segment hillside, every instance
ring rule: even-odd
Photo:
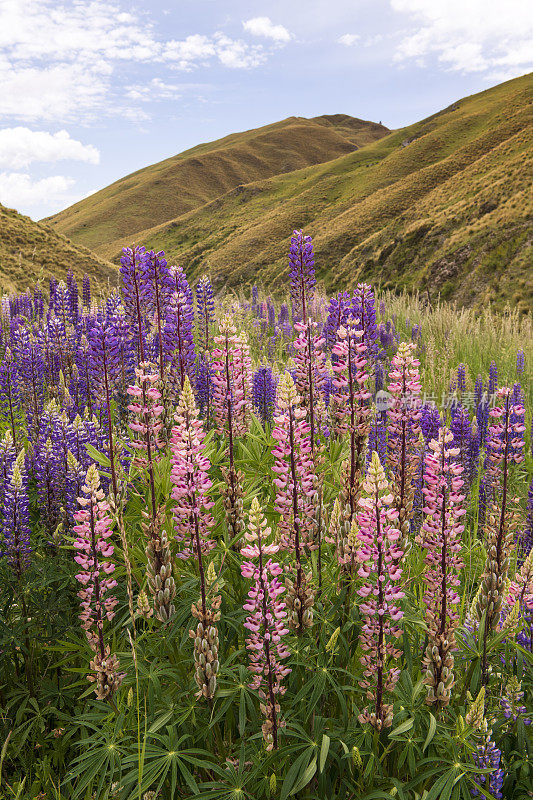
[[[125,237],[138,239],[138,232],[148,227],[169,221],[243,185],[333,159],[371,143],[389,132],[384,126],[339,114],[311,119],[293,117],[261,128],[231,135],[214,142],[199,145],[183,153],[135,172],[44,221],[52,225],[56,230],[105,257],[116,249],[115,240]]]
[[[64,279],[70,267],[78,280],[82,279],[84,272],[90,274],[94,281],[102,287],[109,282],[116,284],[116,270],[112,265],[96,256],[85,248],[71,242],[48,227],[5,207],[0,204],[0,292],[20,291],[31,286],[41,277],[46,280],[51,274]]]
[[[533,123],[532,106],[533,83],[531,74],[464,99],[425,120],[395,132],[366,147],[328,163],[247,185],[171,222],[144,232],[136,238],[150,246],[163,248],[189,270],[193,278],[207,269],[219,285],[237,286],[257,279],[272,287],[280,286],[287,273],[287,236],[294,227],[303,227],[314,236],[318,274],[329,289],[367,279],[388,287],[426,290],[464,303],[508,300],[525,309],[533,300],[532,214],[530,186]]]

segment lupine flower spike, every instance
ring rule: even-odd
[[[316,488],[309,434],[310,430],[306,418],[306,410],[302,406],[291,375],[286,372],[280,379],[278,386],[277,408],[274,417],[275,426],[271,434],[277,443],[272,451],[275,461],[273,468],[276,476],[273,482],[276,487],[276,510],[280,515],[278,529],[281,546],[295,554],[295,574],[293,579],[287,579],[287,603],[289,610],[289,626],[301,634],[304,628],[312,625],[314,594],[310,586],[310,573],[305,572],[301,563],[304,547],[312,548],[315,525],[314,517]]]
[[[399,546],[400,532],[397,526],[398,512],[394,505],[394,497],[376,452],[374,452],[363,484],[364,496],[359,499],[360,510],[357,515],[359,545],[357,555],[359,564],[358,575],[365,581],[357,592],[363,600],[359,606],[364,622],[362,627],[360,641],[364,654],[361,659],[364,669],[364,677],[360,685],[365,689],[367,698],[373,701],[373,709],[367,708],[358,716],[362,723],[368,722],[378,730],[391,727],[393,716],[392,705],[385,702],[385,696],[394,688],[401,670],[391,665],[401,655],[394,642],[401,634],[401,629],[397,624],[404,615],[398,604],[405,595],[398,584],[401,578],[402,571],[398,564],[403,554]]]
[[[250,687],[259,691],[262,712],[266,718],[262,728],[267,750],[276,749],[278,745],[278,731],[284,724],[280,716],[281,711],[278,699],[286,690],[281,681],[291,670],[282,665],[282,661],[290,655],[281,638],[289,631],[285,626],[287,615],[284,604],[279,597],[286,591],[278,579],[283,570],[280,565],[269,558],[279,550],[278,544],[269,543],[270,532],[258,501],[254,496],[251,506],[248,529],[244,534],[246,544],[241,549],[241,555],[253,560],[242,563],[241,570],[243,577],[254,580],[244,607],[249,614],[244,625],[251,633],[246,641],[250,660],[250,669],[255,675]]]
[[[90,665],[92,670],[87,679],[96,683],[95,692],[98,699],[107,699],[119,688],[123,676],[119,671],[119,661],[104,641],[104,620],[112,621],[117,598],[107,593],[118,584],[111,576],[115,568],[114,564],[108,560],[113,556],[114,548],[110,541],[112,535],[109,505],[106,501],[100,483],[98,471],[93,463],[87,471],[83,492],[84,496],[79,498],[80,509],[75,515],[76,524],[73,529],[76,535],[74,547],[78,551],[74,561],[82,568],[76,576],[82,587],[78,593],[81,603],[80,619],[91,647],[95,653]]]
[[[420,544],[425,551],[426,568],[423,574],[426,589],[424,595],[429,639],[424,658],[425,682],[428,688],[427,702],[441,710],[449,704],[454,682],[454,658],[453,653],[456,648],[455,631],[459,622],[457,607],[460,600],[457,590],[459,583],[458,571],[463,565],[460,555],[461,537],[464,527],[462,520],[465,513],[462,475],[464,467],[455,460],[457,453],[453,445],[453,434],[444,427],[439,429],[438,438],[430,440],[425,460],[424,483],[424,519],[419,539]]]

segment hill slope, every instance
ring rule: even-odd
[[[395,132],[363,148],[329,162],[241,187],[167,224],[144,231],[136,238],[151,247],[163,248],[189,270],[192,278],[207,270],[219,285],[236,286],[257,280],[276,290],[288,275],[286,255],[288,234],[294,227],[303,227],[314,237],[318,273],[330,291],[366,279],[389,287],[427,290],[432,297],[438,292],[461,303],[510,301],[520,307],[529,309],[533,300],[533,251],[531,179],[533,75],[521,77],[464,99],[425,120]]]
[[[0,294],[4,292],[21,291],[33,285],[40,277],[47,278],[52,275],[63,279],[71,267],[76,278],[80,281],[84,273],[88,273],[96,283],[102,286],[108,282],[116,283],[116,269],[109,263],[96,256],[85,248],[71,242],[48,227],[32,220],[0,204]]]
[[[310,119],[292,117],[261,128],[231,135],[215,142],[204,144],[131,174],[61,212],[45,220],[59,231],[102,255],[110,251],[109,244],[119,238],[137,238],[137,232],[151,226],[165,222],[203,205],[241,185],[323,162],[351,152],[387,134],[389,130],[381,125],[338,114]]]

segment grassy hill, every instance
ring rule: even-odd
[[[183,153],[133,173],[46,220],[58,231],[104,256],[115,252],[117,239],[125,237],[136,238],[139,231],[171,220],[243,185],[336,158],[383,137],[389,132],[384,126],[339,114],[308,119],[294,117],[257,129],[231,135],[214,142],[199,145]]]
[[[286,288],[288,238],[292,229],[302,227],[314,237],[318,276],[329,290],[353,285],[366,279],[388,288],[418,290],[469,305],[491,301],[500,307],[506,302],[527,310],[533,302],[533,253],[531,176],[533,133],[533,75],[527,75],[463,99],[429,118],[388,134],[345,116],[319,117],[312,120],[292,119],[197,148],[134,174],[54,217],[56,228],[68,230],[76,241],[91,243],[101,254],[117,262],[120,248],[133,240],[160,249],[184,266],[193,280],[208,271],[218,289],[259,282],[275,292]],[[189,194],[174,198],[176,205],[193,206],[167,219],[172,210],[168,199],[159,206],[156,197],[172,195],[178,177],[187,178]],[[151,199],[134,210],[143,187]],[[298,163],[303,140],[308,143],[304,164]],[[325,157],[328,148],[342,152]],[[220,182],[212,184],[214,173],[220,176]],[[151,222],[141,229],[142,218]],[[327,147],[323,137],[332,134]]]
[[[82,279],[84,272],[90,274],[94,281],[102,287],[109,282],[116,284],[116,270],[113,265],[96,256],[84,247],[74,244],[47,226],[36,222],[0,204],[0,293],[5,292],[20,291],[33,285],[40,278],[46,279],[51,275],[64,279],[70,267],[78,280]]]
[[[508,301],[522,308],[530,308],[533,300],[533,253],[531,175],[533,132],[533,80],[531,74],[466,98],[423,121],[394,132],[359,150],[323,164],[246,185],[170,222],[144,231],[136,237],[148,245],[163,248],[195,277],[207,270],[218,285],[237,286],[257,280],[274,289],[287,277],[287,236],[294,227],[304,227],[315,239],[317,271],[329,290],[369,279],[391,288],[421,289],[465,304]]]

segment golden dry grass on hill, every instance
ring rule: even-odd
[[[113,265],[97,256],[85,248],[71,242],[45,225],[35,222],[13,210],[0,205],[0,293],[20,291],[32,286],[42,277],[44,289],[47,279],[52,275],[64,279],[70,267],[78,280],[82,279],[84,272],[90,274],[94,284],[103,287],[109,283],[115,285],[117,281],[116,269]]]
[[[138,231],[173,219],[216,198],[241,185],[332,159],[372,142],[389,132],[384,126],[338,114],[311,119],[293,117],[264,127],[229,136],[217,141],[202,145],[131,174],[63,211],[45,220],[61,233],[105,256],[114,249],[108,246],[117,239],[125,237],[138,238]]]

